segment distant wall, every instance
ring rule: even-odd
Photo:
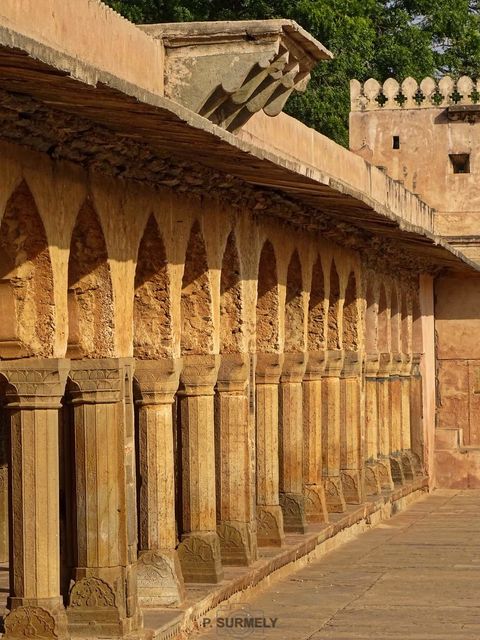
[[[91,65],[151,92],[163,95],[164,75],[164,54],[162,42],[151,38],[138,28],[98,0],[0,0],[0,23],[12,31],[27,37],[79,60],[82,64]]]

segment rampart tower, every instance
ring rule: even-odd
[[[480,192],[478,188],[480,176],[480,91],[480,82],[465,76],[455,80],[446,76],[437,81],[427,77],[418,84],[413,78],[407,78],[400,84],[391,77],[382,84],[371,78],[363,84],[354,79],[351,84],[350,149],[385,170],[390,176],[404,183],[405,187],[417,194],[435,210],[435,231],[476,260],[480,260]]]

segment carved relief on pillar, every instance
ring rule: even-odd
[[[403,364],[403,358],[401,353],[393,353],[392,358],[389,381],[390,391],[390,462],[392,477],[394,483],[404,485],[406,481],[402,458],[402,444],[401,440],[402,434],[402,399],[401,376]]]
[[[179,388],[182,440],[182,471],[183,529],[182,540],[178,548],[178,553],[185,581],[215,583],[220,581],[223,576],[220,551],[220,545],[216,528],[215,449],[214,434],[214,389],[217,379],[220,362],[219,355],[185,355],[180,379],[181,383]]]
[[[309,352],[303,382],[303,414],[304,436],[304,491],[305,513],[307,521],[313,523],[328,522],[328,513],[326,503],[324,483],[322,475],[322,379],[325,369],[325,352],[321,351]]]
[[[0,362],[0,372],[4,379],[5,407],[10,415],[11,459],[11,528],[12,532],[10,557],[13,595],[8,598],[7,607],[11,610],[5,618],[5,637],[26,637],[61,638],[67,636],[67,628],[65,612],[60,594],[59,571],[59,478],[58,413],[65,386],[69,365],[68,360],[32,359]],[[31,513],[36,516],[32,522]]]
[[[140,485],[138,514],[139,524],[139,553],[137,565],[137,585],[139,602],[143,606],[165,606],[182,604],[185,596],[184,581],[176,549],[177,543],[175,514],[174,457],[173,424],[172,404],[179,385],[179,379],[182,363],[181,359],[166,358],[157,360],[138,360],[135,367],[136,391],[136,404],[138,408],[138,472],[141,479]]]
[[[410,396],[411,388],[410,381],[412,366],[412,356],[408,353],[402,353],[402,362],[399,373],[401,389],[401,434],[400,438],[401,444],[401,457],[404,474],[406,481],[413,481],[415,474],[415,470],[413,457],[411,453],[411,437],[410,414]]]
[[[416,475],[424,475],[424,464],[423,460],[424,454],[423,413],[422,386],[422,379],[420,367],[423,354],[415,352],[412,356],[412,365],[410,383],[410,417],[411,439],[412,453]]]
[[[377,378],[377,397],[378,419],[379,447],[379,451],[378,470],[381,487],[388,490],[393,490],[394,486],[390,465],[390,444],[391,414],[390,407],[391,403],[390,386],[390,375],[392,368],[392,355],[388,352],[383,352],[379,354],[379,364]]]
[[[379,354],[375,352],[366,354],[364,364],[365,386],[365,490],[367,495],[379,495],[381,491],[380,475],[378,467],[379,445],[379,426],[378,415],[377,378],[379,367]]]
[[[253,428],[249,419],[249,405],[247,393],[250,370],[250,354],[234,353],[224,353],[221,357],[221,361],[216,388],[217,470],[217,531],[220,542],[222,561],[224,565],[248,565],[257,558],[256,527],[254,515],[254,478],[252,472],[252,457],[255,449]]]
[[[132,359],[108,358],[72,361],[69,390],[73,412],[75,451],[76,522],[77,564],[73,571],[75,581],[71,589],[67,614],[72,633],[83,634],[93,626],[97,635],[120,635],[128,633],[141,626],[141,615],[137,600],[136,570],[129,557],[129,531],[127,519],[126,429],[123,404],[125,392],[124,385],[128,367],[132,365]],[[109,500],[105,500],[105,489],[108,489]]]
[[[325,479],[325,493],[328,512],[343,512],[347,509],[342,487],[340,468],[341,464],[340,440],[341,410],[340,376],[343,368],[344,360],[344,351],[340,349],[331,349],[326,352],[326,359],[325,370],[322,385],[322,420],[323,452],[322,459],[323,475]]]
[[[280,380],[279,399],[279,430],[280,438],[279,442],[280,458],[280,504],[282,508],[285,531],[295,533],[305,533],[307,526],[305,512],[303,485],[303,458],[304,454],[303,431],[303,404],[302,383],[306,367],[307,360],[306,353],[284,353],[284,361]]]
[[[282,369],[284,356],[277,353],[258,353],[256,365],[256,418],[257,472],[256,476],[257,484],[257,506],[256,510],[257,524],[257,540],[259,546],[281,546],[284,542],[283,516],[279,500],[279,468],[278,417],[278,385]]]
[[[344,351],[344,362],[341,374],[341,431],[340,435],[341,445],[341,474],[344,497],[347,503],[360,504],[364,501],[365,492],[364,487],[364,436],[362,432],[361,409],[361,361],[357,351]]]

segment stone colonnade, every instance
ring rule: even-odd
[[[0,229],[0,249],[3,255],[0,294],[16,312],[16,322],[0,324],[0,560],[10,559],[10,594],[5,625],[6,636],[65,637],[69,635],[125,636],[141,626],[142,607],[179,605],[185,600],[185,584],[221,582],[226,565],[252,565],[260,547],[284,545],[288,534],[305,534],[331,517],[423,472],[422,380],[419,370],[422,348],[417,273],[372,273],[353,252],[296,233],[287,238],[283,229],[266,225],[255,230],[255,240],[231,222],[221,238],[202,227],[200,214],[191,203],[184,211],[189,229],[168,238],[163,216],[150,214],[137,225],[137,241],[124,258],[134,265],[128,278],[109,252],[113,242],[93,200],[79,197],[76,215],[71,218],[68,250],[57,264],[49,237],[54,225],[41,215],[25,181],[8,198]],[[132,322],[127,339],[119,330],[126,315]]]

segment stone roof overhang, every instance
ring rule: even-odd
[[[188,163],[194,155],[195,161],[222,174],[230,174],[250,186],[288,197],[301,211],[310,213],[304,220],[286,220],[322,232],[322,217],[327,216],[339,227],[351,228],[396,241],[400,250],[425,258],[441,267],[467,271],[480,271],[480,266],[424,227],[412,224],[383,204],[373,199],[344,180],[339,180],[311,166],[246,142],[169,99],[152,93],[74,58],[5,27],[0,27],[0,138],[48,152],[54,157],[63,157],[61,151],[71,141],[59,122],[58,131],[53,121],[47,124],[60,151],[45,148],[30,136],[5,138],[6,123],[17,118],[29,119],[29,114],[22,111],[21,102],[27,99],[57,114],[65,114],[73,119],[79,116],[107,133],[110,147],[118,141],[133,140],[162,160],[171,156]],[[277,213],[282,218],[283,207],[279,205]],[[76,134],[81,137],[82,131],[80,126]],[[96,147],[104,143],[94,140]],[[132,177],[131,171],[123,177]]]

